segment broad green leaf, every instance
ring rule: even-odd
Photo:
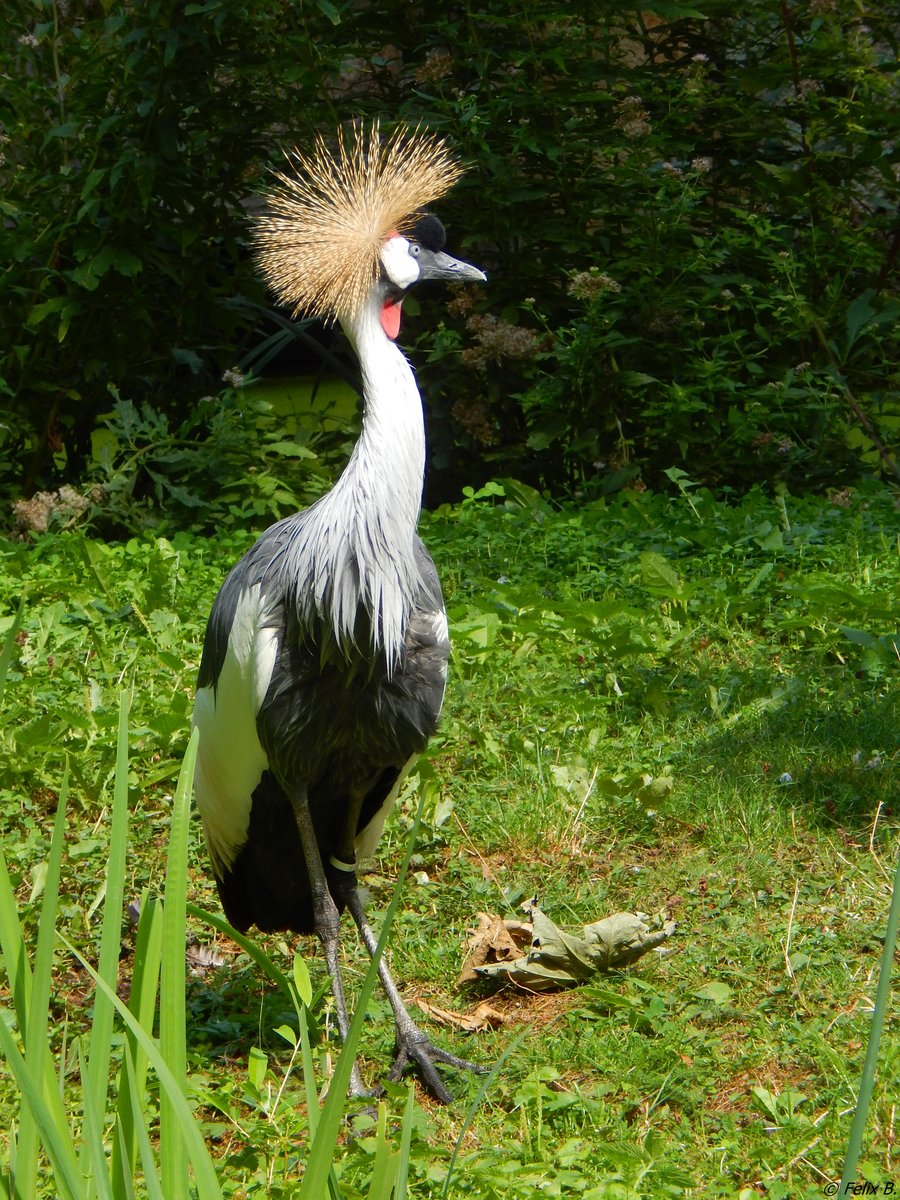
[[[299,997],[303,1004],[308,1007],[312,1000],[312,986],[308,969],[305,960],[299,952],[295,952],[293,959],[293,980]]]
[[[266,1074],[268,1067],[268,1057],[260,1048],[253,1046],[249,1051],[247,1068],[248,1078],[257,1092],[262,1093]]]
[[[710,981],[691,993],[701,999],[708,1000],[719,1005],[727,1003],[733,994],[733,989],[725,983],[718,981]]]
[[[683,583],[677,571],[663,555],[657,552],[647,551],[641,553],[640,558],[642,581],[646,586],[662,591],[671,596],[676,596],[683,590]]]

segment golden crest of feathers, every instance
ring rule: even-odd
[[[277,184],[267,196],[267,211],[255,220],[253,235],[260,270],[281,303],[292,305],[294,316],[303,313],[328,319],[357,315],[379,271],[379,251],[390,232],[407,230],[423,207],[444,194],[463,173],[441,138],[402,127],[383,140],[377,122],[367,129],[355,122],[348,136],[341,129],[333,152],[319,135],[310,155],[295,149],[286,154],[296,173],[275,172]]]

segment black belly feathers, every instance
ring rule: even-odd
[[[245,932],[255,925],[263,932],[314,933],[314,924],[311,888],[293,810],[284,792],[270,771],[266,771],[253,794],[248,837],[234,862],[217,881],[220,898],[227,918],[236,929]],[[335,875],[334,868],[329,865],[327,848],[337,840],[344,806],[342,797],[332,791],[327,780],[310,791],[310,806],[327,876]],[[360,818],[361,829],[377,814],[395,786],[400,773],[400,768],[390,767],[385,769],[366,795]],[[340,911],[343,907],[340,887],[332,886],[330,890]]]

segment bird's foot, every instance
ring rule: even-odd
[[[443,1063],[458,1069],[483,1074],[487,1072],[487,1068],[461,1058],[433,1045],[429,1039],[416,1027],[414,1031],[398,1031],[394,1061],[389,1076],[390,1081],[398,1082],[407,1066],[412,1065],[417,1068],[428,1091],[440,1104],[450,1104],[452,1098],[436,1068],[435,1063]]]

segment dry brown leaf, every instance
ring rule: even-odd
[[[419,1008],[427,1015],[440,1024],[457,1028],[467,1032],[478,1032],[499,1027],[505,1020],[504,1015],[484,1001],[480,1003],[468,1013],[459,1013],[439,1008],[420,998],[416,1002]]]
[[[531,926],[517,921],[504,921],[500,916],[483,912],[478,914],[479,925],[471,934],[458,983],[468,983],[478,978],[474,967],[516,960],[530,944],[532,935]]]
[[[521,956],[513,960],[506,956],[498,961],[471,964],[476,976],[512,982],[528,990],[537,992],[577,986],[598,974],[624,968],[652,950],[656,950],[675,933],[678,924],[664,911],[654,914],[617,912],[604,919],[584,926],[580,935],[560,929],[537,905],[534,899],[523,905],[532,920],[531,942]]]
[[[532,943],[532,927],[518,920],[505,920],[493,912],[480,912],[478,929],[473,930],[468,942],[466,958],[463,963],[457,983],[471,983],[479,977],[474,968],[500,962],[511,962],[520,957]]]

